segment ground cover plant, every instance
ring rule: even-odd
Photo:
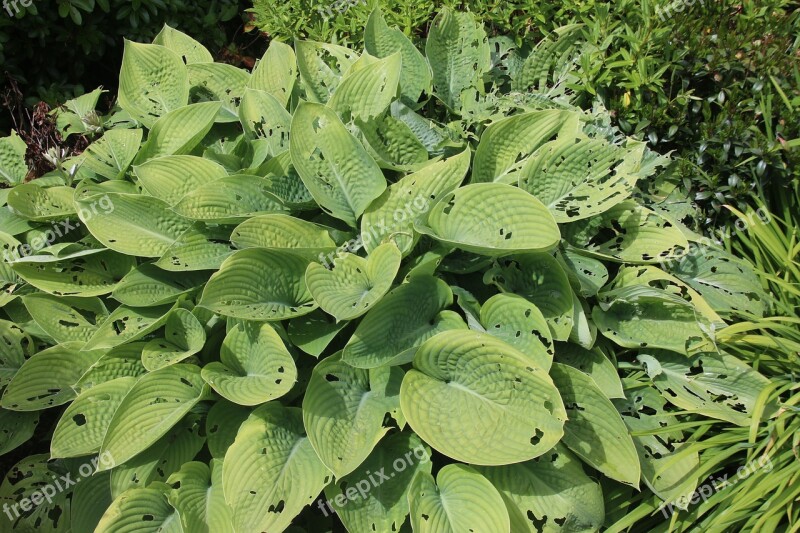
[[[56,117],[62,133],[92,140],[81,155],[48,154],[57,170],[28,182],[24,142],[14,135],[0,140],[2,250],[0,452],[15,459],[0,486],[0,505],[13,531],[324,531],[340,521],[348,531],[551,531],[620,530],[669,506],[673,522],[702,481],[725,457],[701,463],[698,426],[754,435],[780,428],[781,447],[758,441],[748,456],[759,467],[787,463],[785,419],[797,397],[790,379],[779,387],[732,353],[754,338],[735,337],[758,320],[768,322],[774,306],[753,266],[705,239],[683,223],[694,213],[669,160],[619,132],[604,109],[585,111],[571,104],[567,87],[574,36],[568,27],[524,54],[503,37],[490,38],[469,14],[443,10],[434,20],[423,52],[374,10],[365,28],[365,51],[312,41],[272,44],[253,72],[216,62],[197,40],[166,26],[151,45],[126,41],[117,102],[109,115],[96,112],[100,89],[70,102]],[[785,494],[766,503],[765,525],[797,527]],[[686,527],[705,518],[695,509]]]

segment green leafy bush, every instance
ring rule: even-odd
[[[414,531],[596,530],[619,519],[608,513],[619,495],[634,489],[668,505],[692,493],[707,470],[686,441],[696,420],[747,428],[776,416],[776,401],[764,402],[769,380],[719,347],[716,339],[741,318],[766,315],[769,302],[751,266],[718,248],[697,253],[700,237],[681,222],[691,208],[674,185],[667,160],[611,127],[605,112],[585,112],[569,104],[564,91],[563,41],[550,41],[523,56],[505,39],[489,39],[470,15],[444,10],[435,18],[423,53],[375,11],[366,25],[365,52],[317,42],[273,43],[252,73],[216,62],[201,44],[167,26],[151,45],[126,41],[116,109],[105,117],[93,111],[99,90],[70,103],[57,119],[65,134],[89,135],[95,141],[79,156],[55,159],[58,170],[26,184],[22,142],[14,136],[0,140],[0,177],[10,188],[0,190],[3,252],[0,334],[3,340],[0,453],[15,452],[32,439],[47,446],[15,463],[0,486],[0,498],[16,530],[118,531],[124,528],[170,531],[321,531],[331,527],[335,515],[350,532],[399,531],[408,521]],[[55,490],[53,476],[70,476],[79,482]]]

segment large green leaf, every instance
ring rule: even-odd
[[[472,183],[496,182],[517,183],[518,174],[528,157],[547,141],[551,140],[561,128],[570,122],[571,116],[568,112],[560,110],[540,110],[517,115],[499,120],[490,125],[482,135],[476,151],[474,167],[471,179]]]
[[[366,259],[353,254],[347,253],[339,256],[335,259],[331,269],[316,263],[309,264],[306,274],[306,282],[311,295],[324,311],[332,315],[338,320],[351,320],[363,314],[383,297],[390,288],[400,267],[401,255],[397,246],[392,243],[386,243],[373,250]]]
[[[260,320],[277,321],[307,314],[317,307],[306,287],[304,276],[309,260],[287,252],[251,248],[238,251],[223,263],[219,271],[212,276],[205,288],[199,305],[221,315],[250,320]]]
[[[347,130],[334,111],[320,104],[303,103],[298,106],[292,121],[291,150],[292,162],[302,180],[316,201],[323,210],[355,227],[356,221],[375,198],[381,195],[386,187],[386,181],[380,169],[358,141]]]
[[[414,223],[416,219],[425,215],[434,204],[439,197],[454,190],[463,180],[469,168],[470,160],[470,150],[465,150],[459,154],[444,160],[432,163],[419,171],[408,175],[394,183],[378,198],[372,202],[366,210],[362,219],[361,229],[362,239],[367,250],[372,251],[387,238],[391,236],[404,255],[410,252],[419,237],[414,231]]]
[[[768,379],[731,355],[710,353],[700,353],[688,358],[684,356],[664,351],[642,353],[638,358],[644,365],[648,374],[665,399],[680,408],[743,426],[750,424],[751,415],[762,391],[770,383]]]
[[[183,62],[188,65],[202,63],[213,63],[213,57],[209,51],[199,42],[182,32],[165,24],[163,28],[153,40],[153,44],[162,45],[179,55]]]
[[[158,306],[173,302],[203,285],[207,281],[209,274],[202,272],[186,272],[179,274],[163,270],[149,263],[144,263],[132,270],[121,279],[110,296],[128,307],[147,307]]]
[[[250,218],[235,228],[231,236],[231,242],[238,248],[259,248],[290,251],[304,257],[315,258],[320,254],[333,252],[336,246],[329,233],[324,227],[305,220],[282,214],[269,214]]]
[[[138,308],[130,308],[126,306],[121,306],[114,310],[97,329],[86,344],[84,349],[107,349],[140,339],[163,326],[167,319],[172,305]]]
[[[587,374],[604,394],[608,399],[625,398],[623,387],[616,366],[604,353],[598,346],[590,350],[575,344],[569,343],[559,345],[557,349],[557,362],[571,366]]]
[[[486,33],[469,13],[454,11],[448,8],[443,8],[432,22],[426,43],[425,51],[432,70],[434,92],[449,108],[457,113],[461,110],[465,98],[475,98],[476,93],[483,92],[482,77],[490,68],[490,50]]]
[[[427,443],[445,455],[464,462],[482,465],[503,465],[522,461],[542,455],[563,437],[566,413],[557,389],[544,371],[530,366],[529,358],[504,342],[485,333],[455,330],[441,333],[424,343],[414,357],[414,369],[407,373],[401,386],[401,408],[411,426]]]
[[[519,173],[519,186],[535,196],[549,208],[558,223],[562,223],[589,218],[608,210],[631,195],[637,180],[637,171],[643,155],[643,146],[633,150],[627,150],[600,139],[574,139],[568,136],[562,136],[557,140],[544,145],[529,159]]]
[[[149,373],[140,378],[124,398],[115,412],[102,442],[101,454],[108,453],[116,464],[123,464],[152,445],[184,417],[207,393],[207,387],[200,376],[200,369],[192,365],[179,364],[166,367],[154,372]]]
[[[324,359],[314,369],[303,400],[303,420],[309,440],[320,459],[338,479],[350,473],[364,461],[377,443],[389,429],[383,426],[384,416],[399,405],[398,395],[403,373],[398,367],[383,367],[370,370],[356,369],[343,362],[338,354]]]
[[[197,353],[202,349],[206,341],[206,334],[200,321],[188,310],[181,308],[177,308],[168,315],[165,324],[164,337],[150,340],[142,351],[142,363],[150,372],[180,362]]]
[[[8,205],[18,214],[31,221],[55,221],[73,217],[77,210],[73,200],[74,191],[71,187],[61,186],[44,188],[34,183],[28,183],[15,186],[8,195]]]
[[[234,222],[263,213],[278,213],[287,211],[280,200],[270,192],[268,181],[260,177],[247,175],[234,175],[220,178],[199,187],[182,198],[173,208],[178,214],[190,219],[221,223]]]
[[[142,129],[122,130],[110,130],[104,133],[103,137],[97,141],[89,145],[86,152],[88,156],[83,160],[83,165],[94,173],[111,180],[123,178],[138,152],[141,142],[143,133]]]
[[[414,45],[411,40],[398,29],[389,27],[381,13],[380,8],[376,7],[370,15],[366,25],[364,38],[365,48],[372,55],[379,58],[385,58],[399,51],[402,58],[402,66],[399,83],[403,101],[410,106],[416,106],[419,99],[423,92],[430,92],[431,82],[431,73],[430,68],[425,58]]]
[[[399,531],[409,512],[408,494],[416,472],[430,473],[432,466],[430,459],[430,451],[413,432],[402,432],[393,434],[381,440],[366,460],[350,474],[327,486],[325,490],[326,501],[324,506],[319,506],[326,516],[331,510],[336,513],[349,531]]]
[[[310,101],[322,103],[326,103],[340,82],[342,76],[357,59],[359,54],[344,47],[333,44],[323,43],[312,41],[295,41],[295,47],[296,57],[300,75],[306,90],[306,94]]]
[[[29,441],[34,434],[40,420],[40,416],[38,412],[17,412],[4,409],[0,409],[0,455],[5,455]]]
[[[107,318],[108,312],[102,301],[98,298],[59,297],[43,293],[36,293],[22,297],[25,307],[39,326],[58,343],[74,341],[88,341],[102,322]]]
[[[112,208],[92,214],[81,213],[81,219],[93,236],[109,248],[127,255],[146,257],[160,257],[184,233],[191,227],[191,222],[170,210],[167,204],[157,198],[142,195],[108,194]],[[91,205],[88,201],[77,202],[78,206]]]
[[[231,227],[222,225],[207,225],[200,223],[195,223],[192,228],[184,233],[166,250],[161,258],[153,264],[159,268],[175,272],[219,269],[225,260],[235,251],[235,247],[230,243]]]
[[[242,425],[223,462],[223,483],[225,499],[233,510],[234,531],[282,531],[287,528],[298,513],[316,497],[331,478],[331,474],[317,456],[305,434],[301,409],[282,406],[274,401],[258,407]]]
[[[227,175],[224,167],[210,160],[195,156],[183,155],[170,155],[149,160],[145,163],[134,168],[135,173],[139,181],[146,191],[170,205],[174,205],[190,192],[205,184]]]
[[[450,464],[440,470],[435,481],[432,475],[426,472],[417,473],[408,492],[412,528],[415,532],[426,533],[456,533],[462,531],[471,531],[477,533],[498,533],[510,531],[509,515],[499,492],[485,477],[469,466],[458,464]]]
[[[589,219],[571,223],[562,227],[562,233],[566,241],[573,246],[593,256],[610,261],[630,263],[653,263],[666,261],[684,255],[689,247],[689,243],[681,230],[661,216],[631,200],[627,200],[600,214]]]
[[[551,375],[563,399],[569,419],[565,424],[563,442],[577,455],[593,467],[615,480],[638,487],[641,470],[637,453],[628,429],[614,406],[589,376],[574,368],[556,362],[551,369]]]
[[[328,101],[328,106],[335,110],[344,121],[352,120],[371,121],[383,113],[389,106],[394,99],[398,89],[401,67],[401,56],[398,52],[383,59],[379,59],[361,69],[352,69],[343,78]]]
[[[233,533],[232,518],[232,511],[225,501],[222,486],[222,461],[214,458],[209,465],[199,462],[193,462],[185,463],[178,472],[171,475],[167,483],[173,487],[168,496],[169,503],[178,511],[184,531],[194,533]]]
[[[55,429],[50,445],[51,456],[56,458],[61,457],[79,457],[94,454],[99,452],[104,437],[114,414],[126,395],[137,381],[135,377],[122,377],[97,385],[83,392],[70,404],[61,417]]]
[[[202,102],[181,107],[168,113],[156,121],[149,133],[148,138],[135,159],[135,163],[140,164],[150,159],[170,155],[181,155],[190,153],[200,142],[210,130],[221,107],[221,102]]]
[[[548,250],[556,246],[560,239],[559,229],[555,221],[544,205],[531,195],[513,186],[496,183],[484,183],[464,186],[442,197],[415,226],[418,231],[459,249],[484,255],[499,256],[522,252],[532,252]]]
[[[166,114],[187,104],[189,92],[189,85],[186,67],[177,54],[164,46],[137,43],[126,40],[119,80],[119,105],[134,118],[151,129],[158,119]]]
[[[436,334],[449,329],[466,329],[466,326],[457,314],[451,311],[444,310],[452,304],[452,293],[447,285],[443,281],[430,277],[418,277],[390,291],[363,319],[343,351],[343,361],[357,368],[373,368],[388,364],[402,364],[410,361],[417,346]]]
[[[61,344],[42,351],[26,360],[14,375],[4,392],[0,404],[3,408],[15,411],[36,411],[65,404],[76,397],[74,387],[85,371],[103,355],[103,351],[81,351],[82,342]]]
[[[235,122],[239,120],[238,112],[239,104],[243,97],[250,76],[248,72],[232,65],[208,62],[191,64],[187,66],[190,88],[189,99],[190,103],[196,103],[210,101],[222,102],[215,122]]]
[[[553,342],[547,322],[539,309],[529,301],[520,296],[508,294],[497,294],[486,301],[480,309],[480,322],[488,333],[503,340],[524,354],[539,368],[548,371],[551,365],[554,353]]]
[[[585,474],[580,462],[569,451],[559,444],[542,457],[518,464],[494,467],[477,467],[478,471],[488,479],[500,493],[508,509],[513,531],[523,533],[554,532],[593,532],[599,529],[605,518],[603,495],[600,485]]]
[[[294,50],[289,46],[276,40],[272,40],[266,52],[254,69],[248,83],[248,88],[268,92],[278,100],[285,107],[290,99],[297,76],[297,64]]]
[[[563,341],[567,340],[572,329],[574,305],[571,288],[567,276],[555,258],[551,254],[541,253],[537,254],[526,254],[498,260],[494,267],[484,273],[484,282],[496,285],[501,291],[522,296],[537,306],[550,326],[553,339]]]
[[[296,382],[297,372],[294,361],[277,332],[268,323],[261,324],[250,322],[242,322],[233,327],[228,333],[220,350],[220,362],[211,362],[202,369],[202,377],[215,391],[225,398],[239,405],[252,406],[261,404],[287,394]]]
[[[239,110],[239,117],[246,135],[252,139],[262,139],[268,145],[270,154],[277,155],[290,147],[290,129],[292,117],[285,108],[285,104],[268,92],[250,89],[245,91]]]
[[[166,494],[169,488],[162,484],[144,488],[134,488],[127,491],[114,500],[101,519],[95,530],[96,533],[131,533],[149,530],[161,533],[184,533],[178,513],[169,503]]]

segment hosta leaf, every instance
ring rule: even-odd
[[[388,364],[402,364],[410,361],[416,347],[439,332],[451,329],[467,329],[465,325],[458,315],[451,311],[444,310],[452,304],[453,298],[449,288],[443,281],[430,277],[418,277],[390,291],[363,319],[343,351],[342,361],[358,368],[373,368]]]
[[[416,168],[428,161],[428,153],[426,147],[421,143],[414,133],[404,122],[389,115],[385,114],[381,117],[365,122],[358,121],[359,130],[371,150],[370,152],[382,168],[397,169]]]
[[[235,228],[231,236],[231,242],[238,248],[259,248],[289,251],[308,258],[317,258],[318,254],[329,253],[335,249],[336,245],[325,228],[308,221],[282,214],[269,214],[250,218]]]
[[[218,101],[222,104],[215,122],[238,122],[238,108],[250,76],[247,72],[231,65],[218,63],[200,63],[187,65],[190,87],[189,99],[190,103]]]
[[[51,457],[79,457],[97,453],[100,449],[104,437],[114,414],[121,402],[136,382],[136,377],[121,377],[95,386],[83,392],[66,408],[56,427],[50,445]]]
[[[686,256],[669,265],[670,272],[696,290],[716,312],[726,315],[738,313],[749,313],[761,318],[767,310],[768,298],[762,289],[753,267],[726,252],[709,248],[701,248],[697,245],[693,245]]]
[[[769,383],[768,379],[734,357],[726,354],[700,353],[688,358],[684,356],[663,351],[656,351],[652,355],[642,354],[637,357],[645,366],[647,373],[666,400],[680,408],[743,426],[750,424],[751,414],[761,392]]]
[[[621,381],[614,363],[607,357],[599,347],[588,349],[571,343],[559,345],[557,349],[557,362],[571,366],[587,374],[604,394],[608,399],[625,398]]]
[[[352,119],[364,121],[370,121],[383,113],[389,106],[397,93],[401,67],[401,56],[398,52],[357,70],[351,69],[338,85],[328,102],[328,106],[337,112],[344,121]]]
[[[110,293],[116,285],[136,264],[135,258],[110,251],[102,251],[98,253],[76,257],[72,259],[44,262],[34,261],[32,257],[14,264],[13,269],[22,278],[35,287],[45,292],[59,296],[79,295],[85,298]]]
[[[33,435],[39,422],[40,416],[38,412],[17,412],[4,409],[0,409],[0,456],[4,455],[10,452],[29,441]]]
[[[179,308],[171,312],[166,320],[164,338],[153,339],[143,348],[142,357],[143,364],[148,371],[153,371],[180,362],[202,350],[206,340],[206,334],[198,319],[189,311],[185,309]]]
[[[432,78],[430,68],[425,58],[414,45],[411,40],[398,29],[389,27],[381,13],[380,8],[376,7],[371,13],[366,25],[364,39],[366,51],[377,58],[385,58],[399,51],[402,58],[402,66],[399,83],[403,101],[414,108],[423,92],[430,92]]]
[[[165,24],[161,31],[153,40],[153,44],[162,45],[176,53],[186,65],[201,63],[213,63],[213,57],[209,51],[199,42],[182,32]]]
[[[549,325],[554,340],[563,341],[567,340],[572,329],[574,305],[571,288],[567,276],[554,257],[549,254],[540,253],[538,254],[526,254],[498,260],[495,266],[487,271],[484,276],[484,282],[494,284],[504,292],[522,296],[537,306]]]
[[[513,531],[529,533],[543,532],[590,532],[599,530],[605,518],[603,495],[600,485],[585,474],[579,460],[560,444],[540,458],[513,465],[494,467],[477,467],[478,471],[489,480],[502,496],[509,512]]]
[[[278,100],[285,108],[290,98],[296,81],[298,71],[296,58],[294,50],[289,46],[276,40],[272,40],[266,52],[254,69],[248,83],[248,88],[268,92]]]
[[[90,478],[82,478],[80,484],[76,485],[72,496],[71,507],[71,525],[74,531],[94,531],[106,511],[113,501],[109,485],[109,474],[106,472],[93,474]]]
[[[205,443],[201,414],[191,413],[182,419],[162,437],[144,451],[121,465],[117,465],[111,472],[110,485],[112,494],[116,499],[121,494],[129,489],[150,486],[155,482],[165,482],[169,476],[180,469],[183,464],[194,459]]]
[[[168,313],[172,308],[171,304],[157,307],[137,308],[130,308],[126,306],[121,306],[114,310],[98,328],[86,344],[84,349],[109,349],[139,339],[163,326],[168,317]]]
[[[408,432],[394,434],[383,439],[364,462],[350,474],[325,488],[326,507],[319,505],[325,514],[332,510],[338,515],[349,531],[398,531],[409,513],[408,491],[416,472],[431,473],[430,451],[415,434]]]
[[[537,457],[551,448],[563,436],[566,413],[557,389],[544,371],[531,367],[528,357],[502,341],[487,334],[471,331],[448,331],[435,336],[420,347],[414,358],[414,369],[407,373],[401,386],[401,408],[410,425],[421,438],[443,454],[460,461],[481,465],[498,465],[514,463]],[[494,438],[502,433],[503,439]]]
[[[149,160],[143,164],[135,167],[134,171],[139,181],[147,192],[165,202],[171,206],[176,204],[187,194],[195,190],[199,187],[227,175],[226,171],[222,166],[207,159],[195,156],[181,155],[171,155]]]
[[[88,341],[102,322],[107,318],[108,312],[102,301],[96,298],[57,297],[47,294],[37,293],[22,297],[25,307],[39,326],[58,343],[74,341]]]
[[[305,434],[301,409],[282,406],[274,401],[258,407],[241,427],[223,462],[223,483],[225,499],[233,509],[233,522],[235,531],[282,531],[287,528],[296,515],[317,496],[330,479],[330,472],[318,458]]]
[[[480,309],[480,320],[486,332],[504,341],[517,349],[539,368],[547,372],[551,366],[554,352],[553,342],[547,322],[539,309],[523,297],[509,294],[497,294],[486,301]]]
[[[223,399],[221,399],[213,404],[206,417],[205,433],[208,437],[208,450],[214,458],[222,459],[230,446],[234,441],[240,427],[253,410],[249,407],[241,406]]]
[[[77,382],[76,389],[81,391],[118,378],[127,377],[139,377],[147,372],[141,362],[141,354],[146,342],[142,341],[119,346],[110,350],[93,364],[86,371]]]
[[[6,388],[0,402],[3,408],[15,411],[37,411],[65,404],[75,398],[76,393],[73,388],[85,371],[104,354],[100,351],[81,351],[81,343],[64,343],[39,352],[24,362]]]
[[[631,432],[650,433],[633,437],[642,467],[642,478],[651,490],[665,501],[674,501],[682,497],[691,498],[697,484],[695,471],[700,463],[697,451],[686,453],[684,438],[681,431],[669,431],[669,427],[678,424],[678,419],[666,411],[666,401],[657,389],[651,386],[642,387],[640,383],[629,381],[622,400],[615,400],[614,403]]]
[[[263,324],[243,322],[238,324],[229,331],[220,349],[220,362],[211,362],[202,369],[202,377],[215,391],[225,398],[239,405],[252,406],[261,404],[287,394],[297,380],[297,372],[294,361],[277,332],[268,324]]]
[[[286,211],[280,199],[269,192],[269,182],[260,177],[247,175],[235,175],[221,178],[202,186],[187,194],[173,209],[181,215],[187,218],[211,222],[220,222],[235,221],[261,213]]]
[[[341,330],[342,331],[349,323],[345,321],[339,321],[318,309],[306,315],[291,320],[287,329],[288,337],[295,346],[304,352],[318,358]]]
[[[319,457],[337,479],[349,474],[363,462],[388,429],[383,427],[383,421],[386,414],[399,404],[398,394],[403,373],[398,367],[383,367],[371,370],[356,369],[348,365],[336,354],[325,359],[315,367],[303,401],[303,419],[309,441]]]
[[[82,220],[94,237],[111,249],[127,255],[146,257],[159,257],[184,233],[191,227],[191,222],[170,210],[168,205],[162,201],[152,197],[141,195],[109,194],[113,208],[107,211],[101,211],[94,215],[82,216]],[[83,206],[85,202],[78,202],[78,206]]]
[[[557,257],[563,269],[571,281],[575,290],[580,292],[581,295],[587,298],[596,296],[602,287],[608,282],[609,274],[608,270],[602,262],[597,259],[579,254],[577,251],[570,249],[565,249]]]
[[[276,155],[288,149],[290,145],[289,139],[292,117],[285,108],[285,104],[268,92],[250,89],[245,91],[239,110],[239,117],[246,135],[251,139],[264,139],[271,155]]]
[[[512,80],[514,89],[523,92],[538,92],[547,94],[549,90],[560,81],[566,70],[573,68],[577,44],[582,35],[580,24],[572,24],[555,29],[553,33],[541,40],[531,52],[517,74]]]
[[[339,84],[342,76],[358,58],[358,54],[344,47],[333,44],[323,43],[312,41],[295,41],[295,49],[300,76],[306,88],[306,92],[310,101],[325,103]]]
[[[634,444],[627,428],[613,404],[602,392],[590,377],[575,368],[555,362],[551,370],[551,375],[563,399],[569,419],[565,424],[563,442],[578,456],[593,467],[615,480],[638,487],[641,469]]]
[[[25,218],[34,221],[51,221],[74,217],[76,208],[73,198],[74,191],[71,187],[61,186],[45,188],[41,187],[35,183],[27,183],[13,187],[8,196],[8,205],[16,212]]]
[[[232,511],[225,501],[222,486],[222,461],[213,459],[210,466],[200,462],[193,462],[185,463],[178,472],[171,475],[167,483],[173,487],[168,496],[169,501],[177,510],[180,516],[184,531],[200,533],[233,533],[233,528],[231,523]]]
[[[396,245],[392,243],[386,243],[373,250],[366,259],[350,253],[344,254],[335,259],[331,270],[317,263],[309,264],[306,274],[306,282],[311,295],[324,311],[332,315],[338,320],[351,320],[363,314],[384,296],[391,286],[400,266],[401,255]]]
[[[221,107],[221,102],[203,102],[184,106],[170,112],[154,123],[146,141],[136,157],[135,163],[140,164],[150,159],[170,155],[181,155],[190,153],[210,130]]]
[[[126,39],[119,81],[119,105],[133,118],[151,129],[158,119],[166,114],[187,104],[189,91],[188,75],[185,66],[177,54],[164,46],[136,43]]]
[[[490,68],[490,50],[486,33],[470,14],[443,8],[432,22],[426,43],[425,53],[431,66],[434,92],[452,111],[459,112],[464,98],[474,98],[474,92],[482,92],[482,77]]]
[[[660,348],[683,353],[688,353],[707,340],[708,331],[701,316],[694,307],[678,296],[659,289],[634,285],[603,293],[600,306],[593,308],[592,316],[600,332],[618,345],[629,348]]]
[[[161,258],[153,264],[159,268],[169,271],[176,272],[219,269],[224,261],[235,251],[235,247],[229,242],[231,231],[230,226],[220,226],[195,224],[190,230],[183,234],[166,250]]]
[[[470,159],[470,150],[465,150],[458,155],[430,164],[419,171],[404,177],[391,186],[367,208],[362,219],[361,229],[363,240],[368,251],[375,249],[381,242],[391,235],[402,252],[406,254],[410,251],[417,239],[413,226],[416,219],[425,215],[439,197],[454,190],[461,182],[469,169]]]
[[[132,533],[149,529],[163,533],[184,533],[178,513],[169,503],[166,494],[168,487],[153,486],[145,488],[134,488],[127,491],[114,500],[101,519],[95,530],[96,533]]]
[[[536,198],[518,188],[503,184],[486,184],[464,186],[440,198],[424,217],[414,225],[417,231],[465,251],[492,256],[499,256],[517,252],[532,252],[552,249],[560,240],[559,229],[549,212]]]
[[[212,276],[205,288],[199,305],[221,315],[248,320],[260,320],[277,321],[307,314],[317,307],[307,289],[304,278],[304,273],[309,261],[290,253],[252,248],[238,251],[224,262],[219,271]]]
[[[510,531],[509,516],[499,492],[485,477],[469,466],[458,464],[449,464],[440,470],[435,481],[431,473],[423,472],[416,474],[408,492],[412,528],[415,532],[428,533],[455,533],[461,531],[472,531],[476,533],[497,533]]]
[[[599,139],[574,139],[568,136],[564,136],[541,147],[525,164],[519,174],[519,186],[541,200],[550,210],[557,222],[562,223],[588,218],[604,212],[629,197],[632,193],[637,180],[636,174],[644,149],[626,150]]]
[[[0,183],[4,183],[11,186],[21,183],[25,180],[28,170],[25,160],[25,154],[27,149],[27,145],[16,132],[12,130],[11,135],[7,137],[0,138]]]
[[[142,140],[143,130],[139,129],[126,130],[120,129],[106,131],[101,139],[89,145],[86,152],[88,156],[83,160],[83,166],[97,174],[111,180],[122,179],[137,154]]]
[[[177,364],[147,374],[138,380],[116,410],[104,438],[100,453],[108,453],[113,457],[116,464],[123,464],[155,443],[183,418],[206,394],[207,388],[200,376],[200,369],[192,365]]]
[[[471,179],[471,183],[498,182],[515,183],[518,179],[518,173],[529,156],[545,143],[553,138],[569,121],[571,117],[568,112],[560,110],[542,110],[530,112],[499,120],[490,125],[482,135],[475,154],[475,161]]]
[[[572,223],[562,227],[564,238],[571,245],[601,259],[618,262],[635,263],[655,263],[684,255],[689,245],[687,239],[679,229],[656,213],[637,204],[632,200],[627,200],[604,212],[589,219]]]
[[[319,104],[301,103],[295,112],[292,122],[291,151],[292,163],[309,191],[323,210],[355,227],[356,221],[373,200],[385,190],[386,182],[381,170],[357,140],[349,132],[332,110]]]
[[[162,270],[149,263],[144,263],[132,270],[119,281],[111,295],[116,300],[129,307],[147,307],[158,306],[174,302],[182,296],[202,286],[208,280],[208,274],[203,272],[188,272],[177,274]]]

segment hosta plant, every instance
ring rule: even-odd
[[[2,274],[0,384],[0,452],[15,459],[0,487],[6,531],[321,532],[340,520],[349,531],[596,531],[607,521],[604,497],[624,487],[649,492],[668,503],[693,492],[700,476],[697,452],[684,450],[686,420],[693,416],[745,427],[775,411],[759,400],[768,380],[718,347],[715,337],[739,316],[763,316],[767,300],[750,267],[722,250],[698,249],[698,237],[680,223],[691,207],[669,181],[668,161],[611,128],[603,111],[585,112],[567,105],[563,58],[572,45],[569,27],[522,58],[505,39],[490,39],[468,14],[443,11],[434,22],[423,53],[375,11],[367,22],[364,52],[316,42],[273,43],[252,73],[216,62],[199,43],[167,26],[151,45],[126,41],[116,109],[105,117],[94,112],[100,90],[71,102],[57,117],[65,134],[83,133],[95,139],[78,157],[57,159],[58,171],[25,183],[24,144],[14,136],[0,140]]]

